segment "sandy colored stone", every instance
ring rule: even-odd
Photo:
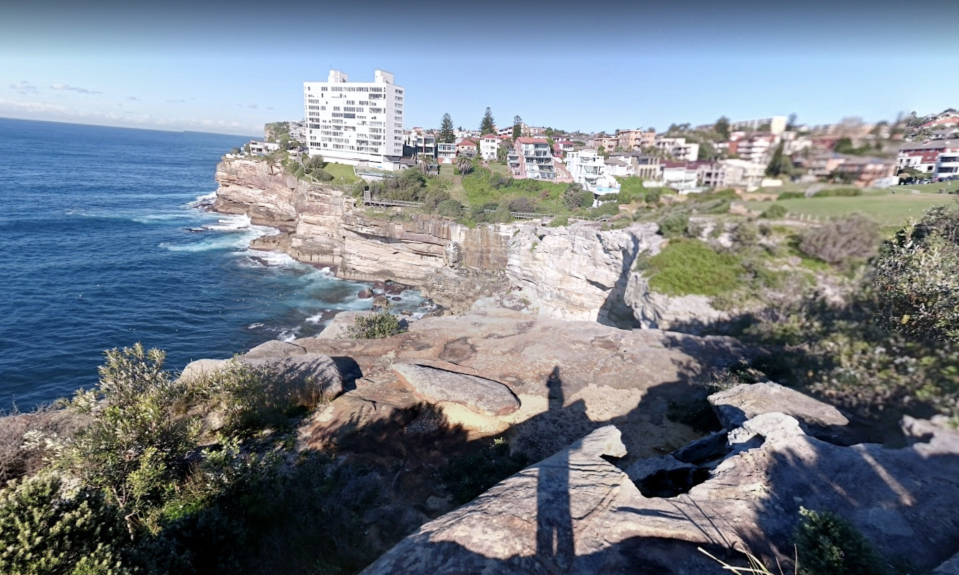
[[[828,438],[849,423],[848,419],[834,407],[797,391],[772,382],[765,382],[753,384],[740,384],[730,389],[713,394],[708,399],[723,425],[728,429],[739,427],[746,421],[764,413],[781,413],[795,418],[810,434],[824,438]]]
[[[432,403],[449,402],[459,404],[473,411],[487,415],[504,415],[515,412],[520,406],[520,402],[507,386],[491,380],[471,375],[462,374],[413,364],[395,364],[393,368],[413,390],[418,397]]]

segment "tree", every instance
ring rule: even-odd
[[[720,136],[724,140],[728,140],[730,135],[730,123],[728,117],[722,116],[714,123],[714,129]]]
[[[784,142],[780,142],[776,148],[772,157],[766,169],[766,175],[772,177],[777,177],[783,175],[790,175],[792,168],[791,160],[788,156],[784,154]]]
[[[441,143],[454,143],[456,139],[451,118],[449,114],[445,113],[442,118],[438,142]]]
[[[472,160],[464,154],[462,154],[457,157],[456,166],[459,171],[464,175],[470,172],[473,167]]]
[[[481,135],[495,133],[495,121],[491,112],[491,108],[487,107],[484,115],[481,121],[480,127]]]
[[[522,136],[522,120],[520,116],[514,116],[512,136],[514,140]]]
[[[882,246],[876,267],[875,285],[879,294],[877,318],[886,329],[918,337],[945,340],[959,341],[959,205],[939,206],[929,209],[918,223],[907,225]]]
[[[794,131],[797,125],[796,123],[797,119],[797,114],[792,113],[788,116],[788,120],[786,128],[787,131]]]

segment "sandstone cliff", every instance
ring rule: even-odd
[[[251,247],[284,251],[298,261],[331,268],[338,277],[362,281],[389,280],[416,286],[428,296],[455,313],[465,311],[478,299],[514,288],[530,312],[560,319],[594,321],[624,327],[638,327],[650,308],[637,289],[630,289],[631,269],[637,254],[647,249],[655,253],[663,239],[656,234],[656,224],[637,225],[625,230],[600,231],[596,225],[580,224],[568,227],[552,228],[519,224],[484,225],[473,228],[426,214],[409,214],[402,221],[370,216],[350,195],[332,187],[311,184],[283,174],[282,169],[261,161],[236,159],[220,162],[216,175],[219,186],[214,209],[225,213],[247,213],[255,224],[280,228],[281,234],[258,239]],[[656,327],[657,322],[643,321],[643,327]]]

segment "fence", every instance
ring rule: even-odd
[[[399,207],[420,208],[424,206],[424,203],[420,202],[415,202],[395,200],[378,199],[374,199],[369,190],[364,190],[364,204],[369,206],[392,207]]]
[[[531,220],[536,219],[551,220],[556,217],[552,214],[545,214],[525,212],[509,212],[512,217],[516,219],[520,219]],[[484,213],[494,213],[498,210],[486,209],[485,208]]]

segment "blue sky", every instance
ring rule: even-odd
[[[875,2],[687,2],[680,4],[630,2],[525,4],[513,9],[493,4],[418,3],[408,6],[376,0],[338,11],[316,2],[206,4],[201,8],[176,1],[145,7],[132,3],[98,4],[37,0],[5,12],[0,21],[0,116],[150,128],[257,135],[265,121],[302,118],[301,82],[324,79],[331,65],[358,80],[371,80],[376,67],[391,71],[407,92],[407,126],[437,127],[443,112],[449,112],[457,126],[476,127],[487,105],[498,120],[508,124],[517,113],[529,124],[590,131],[649,126],[662,130],[672,122],[709,123],[721,115],[742,119],[797,113],[800,122],[820,124],[855,115],[870,121],[894,118],[898,112],[936,112],[959,104],[959,35],[902,15],[901,7]],[[909,14],[935,14],[935,22],[957,21],[959,4],[917,0],[910,3]]]

